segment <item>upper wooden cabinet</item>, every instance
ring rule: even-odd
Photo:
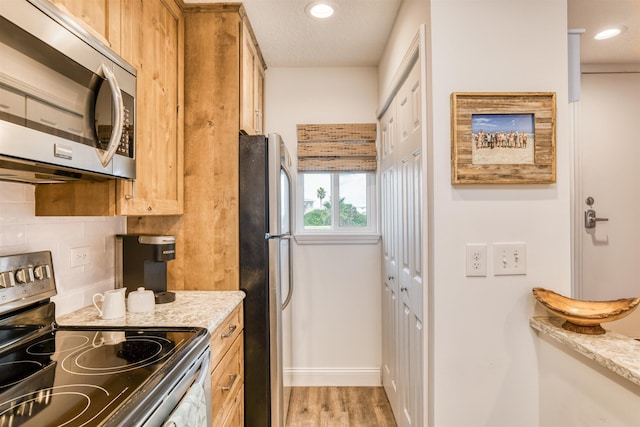
[[[263,106],[264,76],[265,68],[263,59],[259,51],[248,21],[245,16],[242,22],[241,47],[241,68],[240,72],[241,78],[241,106],[240,127],[241,131],[251,135],[263,133]]]
[[[101,39],[115,51],[119,51],[120,43],[120,12],[119,12],[121,0],[52,0],[52,2],[62,10],[77,18],[78,22],[94,35]]]
[[[112,44],[113,49],[137,69],[136,142],[136,181],[119,180],[102,183],[48,184],[36,186],[36,215],[175,215],[183,213],[183,177],[184,173],[183,142],[184,111],[183,104],[184,76],[183,72],[184,24],[182,12],[173,0],[95,0],[90,3],[77,0],[57,0],[70,12],[88,24],[108,22],[107,28],[119,27],[118,31],[106,31],[105,38],[118,41],[118,45]],[[95,32],[105,32],[104,26],[100,26]]]

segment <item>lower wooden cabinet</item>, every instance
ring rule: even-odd
[[[233,426],[240,427],[244,425],[244,361],[243,318],[242,304],[236,308],[214,332],[211,336],[211,397],[212,427]]]
[[[244,386],[238,392],[231,406],[231,411],[223,424],[224,427],[244,427]]]

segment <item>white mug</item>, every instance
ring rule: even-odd
[[[116,319],[125,316],[126,312],[125,303],[125,294],[126,288],[121,288],[117,289],[105,291],[103,295],[99,293],[93,295],[93,304],[99,312],[99,316],[103,319]],[[101,307],[98,306],[97,301],[98,300],[102,301]]]

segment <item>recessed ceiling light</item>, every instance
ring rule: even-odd
[[[306,9],[307,13],[316,18],[323,19],[328,18],[333,15],[334,11],[334,7],[330,4],[325,2],[314,2],[307,5]]]
[[[599,40],[603,40],[611,38],[617,36],[623,32],[626,28],[624,27],[615,27],[613,28],[606,29],[604,30],[599,32],[595,35],[594,39]]]

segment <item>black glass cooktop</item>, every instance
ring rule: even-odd
[[[182,328],[157,330],[153,329],[94,329],[58,329],[45,334],[0,355],[0,426],[91,426],[100,425],[102,420],[117,419],[119,411],[125,411],[124,402],[130,401],[133,394],[140,393],[157,385],[168,369],[167,362],[181,350],[199,332]]]

